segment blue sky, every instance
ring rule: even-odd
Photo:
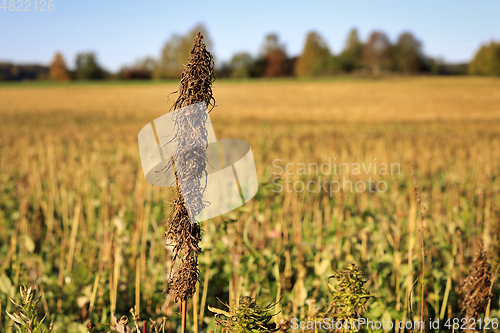
[[[267,32],[275,32],[286,45],[289,54],[298,55],[302,49],[306,33],[311,30],[316,30],[325,38],[334,53],[338,53],[343,47],[347,33],[353,27],[357,27],[362,39],[366,39],[372,30],[380,29],[386,32],[393,42],[403,30],[410,30],[423,42],[425,54],[438,56],[452,62],[468,61],[480,45],[492,39],[500,40],[500,1],[494,0],[472,1],[451,0],[391,1],[380,0],[340,1],[296,1],[292,0],[214,1],[140,1],[54,0],[54,10],[50,12],[34,11],[34,1],[31,7],[32,12],[0,10],[0,61],[48,64],[57,50],[62,52],[69,67],[73,67],[76,53],[86,51],[97,52],[99,62],[108,69],[114,71],[138,58],[150,55],[158,58],[162,46],[173,33],[185,33],[198,23],[205,23],[214,43],[213,52],[218,60],[228,60],[234,52],[245,51],[256,54]]]

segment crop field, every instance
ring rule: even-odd
[[[188,331],[198,332],[215,331],[214,314],[207,307],[226,308],[221,302],[233,304],[242,296],[251,296],[264,305],[276,302],[273,321],[322,317],[332,300],[328,278],[352,262],[364,273],[366,290],[373,296],[362,315],[374,321],[420,320],[422,307],[425,319],[461,318],[462,288],[481,246],[494,274],[500,259],[500,79],[466,77],[367,79],[343,78],[331,80],[215,81],[213,91],[217,105],[210,114],[217,137],[247,140],[253,149],[260,189],[252,201],[229,213],[201,223],[202,232],[199,287],[188,305]],[[21,285],[36,285],[40,300],[40,312],[48,315],[47,323],[54,321],[54,332],[86,332],[85,323],[109,323],[111,313],[131,316],[129,309],[135,306],[141,320],[156,321],[166,333],[179,331],[179,307],[165,290],[172,257],[164,240],[167,200],[174,196],[168,188],[150,186],[143,177],[136,135],[145,124],[168,112],[175,98],[176,83],[106,84],[13,84],[0,86],[0,332],[12,330],[12,321],[4,314],[15,310],[8,297],[15,298]],[[487,309],[488,318],[500,318],[500,282],[495,282]],[[94,332],[107,330],[110,326],[100,325]]]

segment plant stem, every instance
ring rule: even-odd
[[[186,312],[187,304],[187,300],[183,300],[181,304],[182,314],[182,320],[181,333],[185,333],[186,331],[186,324],[187,310]]]
[[[420,227],[421,245],[421,258],[422,264],[421,285],[421,321],[423,324],[424,316],[424,305],[425,299],[424,288],[425,282],[424,284],[425,270],[425,258],[424,235],[424,227],[423,208],[421,204],[421,201],[417,179],[414,169],[413,162],[411,166],[414,184],[414,188],[416,197],[416,200],[418,204],[420,221],[421,223]],[[423,332],[423,325],[420,326],[420,332]]]

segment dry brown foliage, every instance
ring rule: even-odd
[[[476,259],[471,266],[469,275],[466,279],[463,287],[462,288],[462,293],[464,296],[461,306],[461,313],[465,315],[468,320],[474,318],[476,321],[485,310],[491,296],[491,285],[493,276],[490,264],[487,262],[486,257],[481,244],[481,246]]]
[[[70,80],[70,77],[64,61],[63,56],[59,53],[57,53],[53,61],[50,66],[49,75],[49,79],[58,81],[65,82]]]
[[[198,260],[201,249],[198,244],[201,240],[201,229],[198,223],[192,223],[189,216],[196,216],[202,211],[206,204],[203,200],[204,189],[201,183],[204,174],[207,161],[206,147],[208,142],[208,133],[205,127],[207,119],[207,112],[196,112],[196,105],[191,108],[184,108],[197,103],[204,102],[207,107],[215,105],[211,86],[214,80],[214,64],[212,55],[206,49],[206,45],[202,42],[203,36],[198,32],[186,66],[183,71],[178,91],[179,95],[173,106],[173,110],[185,109],[175,113],[173,119],[176,124],[176,132],[172,140],[176,141],[178,147],[174,154],[172,166],[176,176],[176,196],[170,203],[172,211],[169,217],[168,229],[165,235],[167,242],[173,246],[173,261],[180,259],[180,266],[175,275],[171,272],[168,282],[171,291],[176,302],[186,301],[194,295],[199,277]]]

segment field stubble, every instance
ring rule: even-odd
[[[199,329],[205,329],[212,316],[205,305],[217,303],[216,296],[231,303],[242,295],[256,295],[265,303],[281,298],[278,318],[311,317],[330,300],[326,278],[349,262],[356,262],[369,278],[366,288],[379,298],[369,304],[371,320],[407,319],[410,302],[416,317],[421,296],[416,287],[410,298],[409,291],[421,272],[418,212],[412,185],[411,162],[415,165],[424,210],[426,251],[425,306],[426,316],[459,317],[460,291],[481,240],[485,245],[493,268],[499,262],[500,205],[500,80],[472,78],[411,78],[391,80],[339,82],[267,82],[233,83],[215,81],[214,94],[218,105],[210,115],[218,138],[240,138],[252,144],[261,189],[254,200],[233,212],[203,223],[200,286],[194,298]],[[166,312],[172,325],[178,320],[172,300],[161,295],[171,263],[163,245],[166,199],[173,195],[166,189],[147,185],[141,172],[136,135],[146,123],[167,112],[174,99],[175,84],[107,86],[1,87],[0,94],[0,297],[4,310],[15,287],[24,284],[41,284],[45,312],[60,313],[55,327],[77,327],[70,322],[91,318],[95,323],[109,320],[109,311],[125,314],[135,304],[142,318],[159,318]],[[387,183],[386,192],[276,192],[274,163],[324,163],[330,160],[348,163],[398,163],[402,171],[392,175],[370,175]],[[296,182],[316,180],[318,175],[280,175]],[[500,316],[498,286],[491,303],[492,315]],[[351,182],[367,179],[367,175],[346,175]],[[326,180],[340,179],[338,175],[321,175]],[[189,309],[189,323],[193,326],[193,308]],[[2,315],[0,331],[7,325]]]

